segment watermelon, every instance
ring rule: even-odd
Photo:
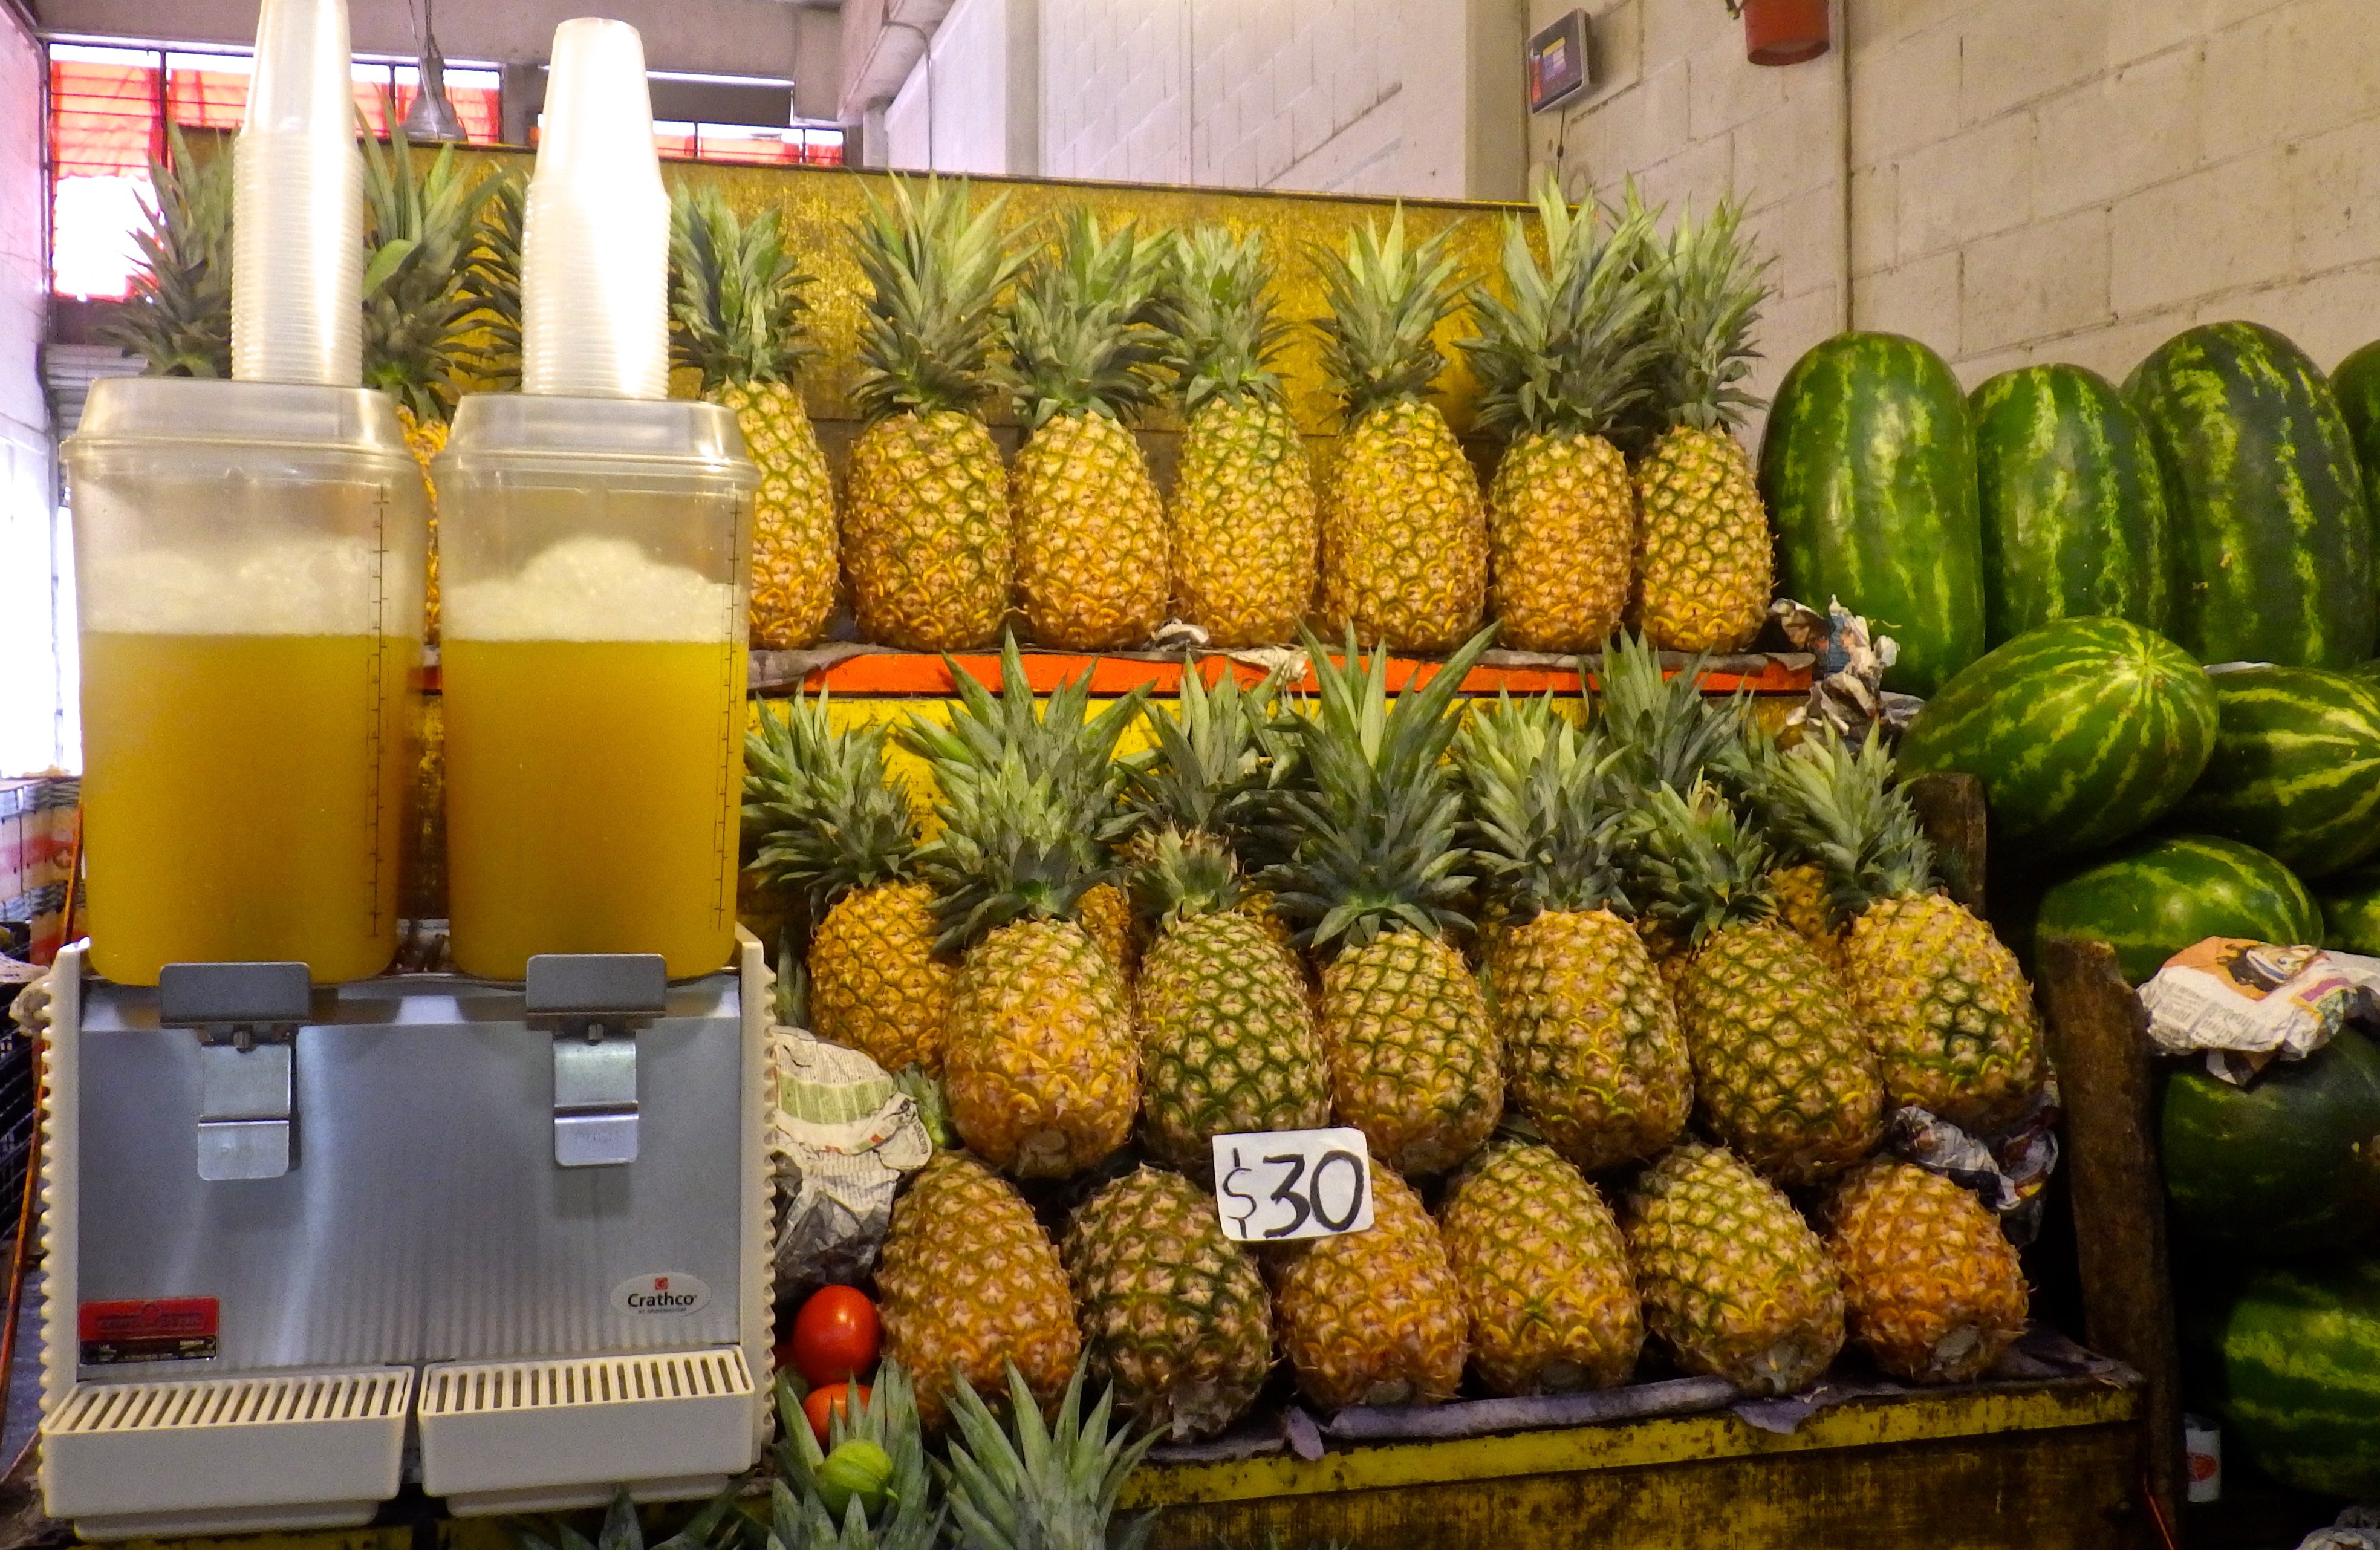
[[[2215,750],[2204,771],[2179,809],[2180,821],[2191,828],[2238,839],[2275,856],[2307,879],[2350,867],[2380,848],[2380,685],[2343,673],[2310,668],[2259,666],[2211,671],[2220,720]]]
[[[2019,368],[1986,380],[1971,397],[1976,448],[1987,643],[1995,646],[2050,620],[2075,615],[2122,617],[2162,634],[2168,629],[2170,603],[2167,522],[2161,477],[2138,415],[2112,383],[2080,366],[2052,364]]]
[[[1900,768],[1910,773],[1961,769],[1984,783],[1995,843],[2017,842],[2037,856],[2072,853],[2111,843],[2146,827],[2180,801],[2197,778],[2216,741],[2216,692],[2204,670],[2170,641],[2121,619],[2078,617],[2052,621],[1996,649],[1951,678],[1919,714],[1898,751]]]
[[[2216,1079],[2197,1060],[2175,1066],[2164,1080],[2159,1145],[2171,1219],[2180,1233],[2205,1246],[2271,1257],[2350,1248],[2380,1225],[2380,1050],[2361,1033],[2347,1029],[2302,1060],[2273,1062],[2245,1088]]]
[[[2222,1396],[2218,1408],[2250,1458],[2269,1477],[2297,1489],[2350,1497],[2380,1495],[2380,1258],[2352,1258],[2338,1263],[2266,1268],[2250,1275],[2216,1324]]]
[[[2313,890],[2325,921],[2324,946],[2364,956],[2380,957],[2380,866],[2369,866],[2329,877]]]
[[[1759,483],[1779,536],[1779,584],[1783,592],[1822,611],[1836,599],[1898,643],[1899,656],[1884,680],[1888,689],[1928,696],[1985,650],[1983,565],[1972,431],[1965,399],[1948,365],[1922,343],[1895,335],[1849,332],[1815,346],[1791,368],[1778,390],[1762,446]]]
[[[2204,663],[2262,662],[2289,665],[2346,667],[2372,656],[2375,632],[2372,523],[2350,433],[2320,371],[2296,346],[2271,329],[2242,321],[2191,328],[2154,351],[2133,372],[2125,389],[2146,426],[2165,482],[2175,566],[2174,639]]]
[[[2364,482],[2367,502],[2376,523],[2380,521],[2380,341],[2362,347],[2343,360],[2331,375],[2330,385],[2358,457]]]
[[[2129,982],[2144,982],[2174,955],[2207,937],[2225,936],[2283,944],[2313,944],[2323,933],[2321,913],[2301,882],[2282,863],[2249,847],[2218,836],[2182,835],[2159,837],[2134,845],[2052,885],[2043,896],[2034,928],[2037,938],[2081,937],[2109,942]]]

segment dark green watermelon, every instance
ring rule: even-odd
[[[2136,984],[2145,982],[2172,956],[2207,937],[2234,937],[2282,944],[2313,944],[2324,934],[2321,914],[2301,883],[2282,863],[2251,848],[2216,836],[2186,835],[2159,837],[2135,845],[2053,885],[2044,894],[2034,926],[2036,938],[2080,937],[2109,942],[2128,980]]]
[[[2114,384],[2079,366],[2050,364],[2019,368],[1986,380],[1970,398],[1975,435],[1987,643],[1996,646],[2052,619],[2079,616],[2115,616],[2163,634],[2169,629],[2170,568],[2162,476],[2138,416]]]
[[[2179,1232],[2206,1246],[2276,1256],[2349,1249],[2380,1225],[2380,1050],[2361,1033],[2347,1029],[2303,1060],[2273,1062],[2244,1088],[2215,1078],[2198,1059],[2174,1066],[2165,1078],[2159,1146],[2171,1217]]]
[[[2325,920],[2324,946],[2364,956],[2380,957],[2380,866],[2369,865],[2328,877],[2313,890]]]
[[[1961,770],[1984,782],[1995,845],[2015,844],[2036,855],[2070,854],[2109,844],[2141,830],[2175,806],[2196,780],[2216,741],[2216,692],[2204,670],[2177,645],[2121,619],[2076,617],[2053,621],[1998,648],[1953,677],[1921,711],[1898,751],[1903,771]]]
[[[2330,384],[2359,459],[2368,504],[2376,524],[2380,524],[2380,341],[2356,350],[2342,360],[2331,375]]]
[[[2351,867],[2380,848],[2380,686],[2357,677],[2322,669],[2264,666],[2210,672],[2220,717],[2214,754],[2178,812],[2184,826],[2243,841],[2269,853],[2308,879]]]
[[[2250,1460],[2286,1486],[2351,1498],[2380,1495],[2380,1259],[2363,1257],[2338,1263],[2268,1268],[2252,1275],[2218,1321],[2216,1341],[2220,1364],[2221,1412]]]
[[[1884,678],[1887,688],[1928,696],[1985,650],[1984,592],[1973,437],[1965,398],[1949,367],[1923,343],[1891,334],[1847,333],[1815,346],[1789,371],[1777,394],[1763,443],[1759,483],[1779,533],[1779,591],[1822,611],[1836,599],[1898,643],[1899,658]]]
[[[2204,663],[2259,662],[2302,666],[2347,667],[2372,656],[2375,629],[2372,523],[2348,427],[2319,369],[2296,346],[2273,329],[2230,321],[2190,329],[2154,351],[2132,374],[2124,390],[2144,421],[2164,478],[2175,558],[2174,639]]]

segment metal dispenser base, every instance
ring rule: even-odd
[[[410,1440],[422,1488],[462,1514],[601,1505],[624,1483],[646,1500],[701,1497],[752,1463],[766,1437],[768,1351],[765,981],[758,943],[740,933],[737,970],[667,987],[627,966],[625,980],[648,1004],[610,1011],[539,993],[442,976],[394,977],[316,992],[306,1019],[271,1056],[290,1070],[286,1112],[229,1117],[285,1128],[288,1167],[218,1166],[225,1064],[275,1048],[272,1039],[160,1025],[160,994],[83,979],[80,949],[61,954],[44,1113],[45,1337],[41,1480],[47,1509],[91,1539],[359,1525],[401,1485]]]

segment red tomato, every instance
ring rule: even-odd
[[[814,1388],[804,1401],[804,1412],[821,1448],[828,1445],[831,1418],[835,1413],[848,1414],[849,1390],[845,1385],[839,1384],[830,1387]],[[872,1392],[869,1385],[863,1384],[858,1386],[858,1394],[863,1406],[868,1402]]]
[[[828,1286],[814,1294],[798,1309],[789,1341],[795,1371],[812,1386],[841,1385],[848,1377],[864,1376],[872,1369],[879,1352],[879,1321],[875,1307],[866,1295],[850,1287]]]

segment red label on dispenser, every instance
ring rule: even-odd
[[[79,1331],[81,1364],[99,1365],[135,1361],[202,1360],[216,1357],[218,1349],[219,1301],[213,1297],[89,1301],[79,1305]]]

